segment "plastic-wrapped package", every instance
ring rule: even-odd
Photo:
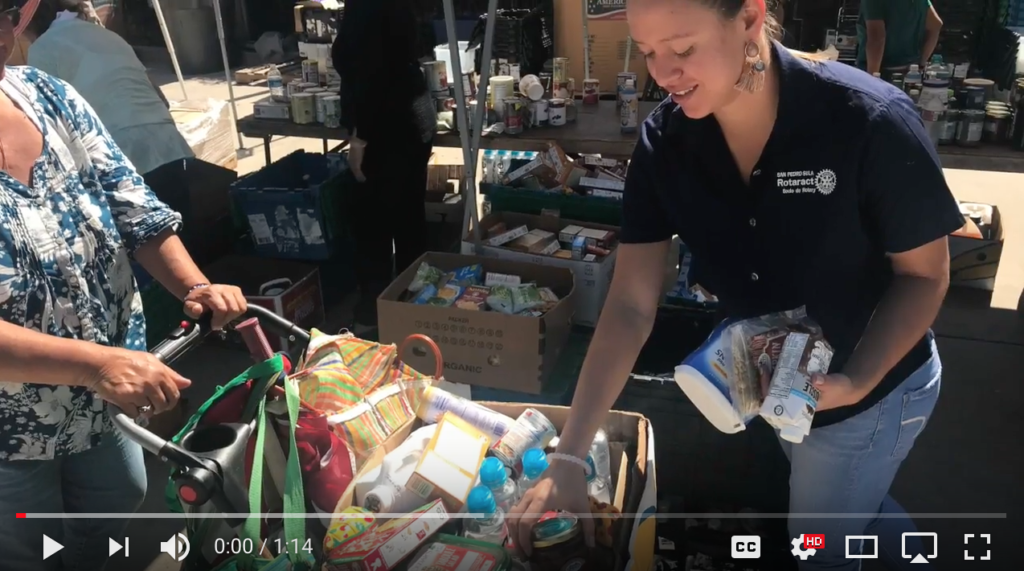
[[[805,309],[801,308],[742,320],[726,320],[716,327],[704,344],[690,355],[676,368],[675,380],[694,404],[715,427],[726,433],[735,433],[743,430],[754,417],[762,413],[762,406],[787,339],[792,332],[806,334],[824,343],[820,327],[807,316]]]

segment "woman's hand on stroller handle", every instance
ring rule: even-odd
[[[180,465],[191,465],[193,459],[190,454],[139,425],[133,416],[128,415],[136,410],[124,410],[131,404],[104,397],[107,402],[108,413],[114,425],[132,440],[140,444],[144,449],[165,459],[169,459]],[[170,369],[169,365],[200,345],[207,335],[213,332],[208,312],[195,321],[183,320],[180,326],[170,333],[165,340],[151,350],[149,358],[160,362],[163,368],[180,377]],[[258,305],[250,303],[245,314],[240,319],[255,317],[259,319],[260,325],[274,334],[298,341],[308,341],[310,334],[293,323]],[[154,410],[153,405],[147,405],[153,408],[138,411],[142,419],[160,411]],[[140,407],[136,404],[135,409],[144,409],[145,404]],[[177,400],[177,391],[173,400]]]

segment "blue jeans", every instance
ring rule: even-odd
[[[3,571],[101,571],[108,559],[108,537],[121,542],[130,517],[141,505],[146,493],[147,477],[142,447],[117,433],[104,435],[100,445],[86,451],[50,460],[2,461],[0,465],[0,553]],[[15,521],[15,514],[24,512],[47,513],[124,513],[126,519],[23,519]],[[42,560],[43,533],[65,547],[47,560]]]
[[[912,564],[902,557],[902,533],[917,531],[913,521],[888,492],[897,472],[932,413],[940,391],[941,363],[933,342],[932,357],[889,395],[870,409],[836,424],[812,430],[801,444],[795,445],[782,441],[783,448],[791,462],[790,491],[790,514],[855,514],[848,517],[832,518],[789,518],[790,537],[798,537],[802,534],[825,534],[825,547],[804,561],[798,560],[800,571],[856,571],[860,569],[860,560],[846,558],[846,535],[878,536],[878,557],[888,569],[926,571],[932,567],[927,564]],[[912,555],[929,552],[922,549],[921,541],[907,540],[907,551]],[[851,554],[859,552],[861,545],[855,541],[850,550]],[[874,545],[863,546],[866,553],[872,553]]]

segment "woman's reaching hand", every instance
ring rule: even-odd
[[[532,550],[531,534],[533,527],[542,516],[549,511],[565,511],[575,514],[579,517],[587,546],[594,546],[594,520],[590,517],[591,511],[585,472],[582,467],[571,462],[553,459],[549,467],[542,476],[524,495],[521,501],[508,514],[509,533],[518,551],[524,556],[529,556]]]

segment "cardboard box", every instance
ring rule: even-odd
[[[618,248],[611,249],[611,254],[594,261],[577,260],[519,252],[507,248],[482,245],[481,250],[485,256],[508,260],[526,262],[557,268],[566,268],[574,273],[576,287],[574,323],[586,326],[596,326],[597,321],[610,287]],[[621,232],[618,227],[568,220],[545,216],[539,216],[505,212],[497,212],[487,216],[480,222],[482,230],[503,221],[509,228],[525,225],[532,229],[543,229],[559,235],[562,230],[571,225],[585,228],[612,231],[616,236]],[[471,231],[463,238],[462,253],[469,254],[475,252]]]
[[[254,117],[261,119],[270,119],[291,121],[291,107],[289,103],[275,101],[268,97],[259,101],[254,104]]]
[[[344,545],[341,555],[329,561],[325,567],[330,571],[389,571],[396,568],[403,561],[414,553],[445,525],[451,519],[439,499],[404,517],[393,519]]]
[[[452,413],[445,413],[427,447],[406,484],[406,488],[427,500],[434,499],[440,500],[449,511],[457,513],[462,510],[470,492],[476,482],[481,464],[490,446],[490,437]]]
[[[992,234],[991,239],[952,235],[948,239],[950,254],[951,285],[993,291],[1004,242],[999,208],[992,204]]]
[[[543,383],[550,376],[568,340],[575,290],[573,274],[565,269],[521,262],[459,254],[428,252],[403,272],[378,298],[379,339],[383,343],[399,343],[412,334],[425,334],[438,344],[444,359],[444,377],[451,382],[539,394]],[[550,287],[562,301],[541,317],[507,315],[493,311],[473,311],[459,308],[418,305],[400,301],[422,261],[447,271],[478,263],[483,265],[484,271],[522,276],[524,282],[533,281],[543,287]],[[418,371],[434,371],[434,356],[414,349],[400,358]]]
[[[601,93],[615,94],[617,84],[617,74],[624,71],[635,72],[637,76],[637,91],[642,92],[648,76],[647,67],[635,44],[630,51],[630,60],[627,70],[625,58],[627,39],[629,34],[625,10],[626,0],[602,0],[598,2],[586,0],[590,41],[591,77],[600,81]],[[569,76],[574,79],[579,93],[585,78],[582,9],[582,0],[560,0],[554,3],[554,28],[556,56],[570,58]]]
[[[241,288],[249,303],[262,306],[306,330],[321,326],[325,320],[325,314],[318,268],[314,265],[291,261],[239,256],[227,256],[203,268],[203,272],[212,282],[235,285]],[[273,335],[266,331],[269,344],[274,351],[290,351],[301,348],[300,344],[290,344],[287,339]],[[268,296],[266,291],[284,290]]]
[[[611,473],[614,479],[613,505],[624,515],[617,526],[614,541],[614,561],[609,567],[616,570],[653,571],[654,565],[656,500],[657,496],[654,439],[652,425],[643,415],[629,412],[610,411],[601,426],[608,435],[611,451]],[[399,446],[411,432],[423,424],[416,420],[401,428],[374,452],[342,497],[333,513],[338,513],[352,505],[356,483],[362,475],[377,469],[381,464],[385,455]],[[544,414],[561,433],[568,416],[570,407],[494,402],[481,402],[482,405],[515,419],[529,407]]]

